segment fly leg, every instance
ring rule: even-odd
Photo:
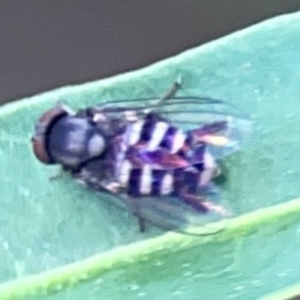
[[[204,205],[204,198],[201,198],[197,195],[188,193],[184,191],[185,192],[181,192],[180,197],[180,198],[190,206],[196,210],[203,213],[207,213],[208,212],[208,208]]]
[[[151,106],[153,107],[144,110],[144,114],[145,112],[146,114],[151,112],[161,105],[161,104],[167,100],[172,98],[175,97],[175,96],[177,92],[181,87],[182,83],[181,77],[180,75],[177,79],[166,93],[161,98],[157,100],[157,102],[152,105]]]
[[[137,217],[138,221],[138,224],[140,232],[143,233],[146,231],[146,227],[145,220],[140,214],[140,210],[138,204],[129,196],[127,196],[127,202],[131,211],[131,212],[133,215],[133,216]]]
[[[220,122],[215,122],[207,124],[199,128],[189,131],[189,132],[193,139],[193,143],[197,143],[202,142],[208,144],[221,147],[225,146],[228,144],[229,140],[225,135],[221,133],[222,131],[227,130],[228,126],[228,122],[226,121],[218,121]]]
[[[182,85],[182,80],[180,75],[170,88],[165,94],[158,102],[157,105],[159,105],[166,100],[173,98],[181,87]]]
[[[185,202],[198,211],[203,213],[205,214],[210,212],[210,211],[215,213],[222,217],[228,217],[232,216],[231,212],[227,211],[225,208],[210,201],[209,201],[203,197],[197,195],[184,192],[182,194],[181,192],[181,197]]]
[[[139,227],[140,232],[143,233],[147,230],[146,229],[145,219],[144,219],[140,217],[138,217],[138,221]]]

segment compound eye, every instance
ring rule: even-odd
[[[47,111],[40,117],[36,126],[34,135],[31,140],[34,154],[37,159],[41,162],[45,164],[53,164],[55,163],[51,157],[47,148],[47,138],[48,140],[47,134],[49,130],[57,120],[64,116],[68,115],[73,112],[67,107],[61,104],[57,104],[56,106],[51,109]]]
[[[41,162],[45,164],[52,164],[52,160],[48,154],[45,147],[45,141],[44,136],[35,136],[31,139],[32,143],[33,151],[36,158]]]

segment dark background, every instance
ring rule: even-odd
[[[130,1],[118,0],[50,0],[46,1],[12,0],[0,0],[0,59],[1,73],[0,84],[0,103],[2,103],[68,84],[74,84],[110,76],[114,74],[141,67],[175,54],[191,47],[196,46],[249,25],[277,15],[300,10],[300,0],[196,0],[184,1],[180,0],[158,1],[134,0]]]

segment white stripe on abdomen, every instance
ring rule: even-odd
[[[153,151],[156,150],[156,149],[161,142],[165,134],[169,127],[169,124],[168,124],[164,122],[157,122],[155,126],[155,129],[153,130],[151,138],[147,146],[147,150],[149,151]]]
[[[120,168],[121,169],[117,170],[118,174],[117,176],[118,180],[122,187],[127,187],[129,179],[130,173],[132,167],[131,163],[127,160],[122,160],[124,161],[120,164]]]
[[[206,150],[203,157],[204,169],[200,177],[200,180],[199,184],[201,185],[205,185],[209,184],[214,176],[215,170],[216,172],[217,165],[213,156],[207,151]]]
[[[182,147],[184,144],[186,137],[186,135],[183,130],[179,129],[178,129],[174,136],[173,141],[171,152],[173,154],[179,151]]]
[[[173,190],[173,185],[174,179],[172,175],[170,174],[166,174],[162,180],[161,185],[161,193],[162,195],[166,195],[170,194]]]
[[[130,146],[134,145],[139,141],[142,128],[144,124],[144,121],[137,121],[133,123],[129,123],[127,126],[126,132],[124,134],[126,142],[125,143]]]
[[[140,181],[140,190],[141,194],[149,194],[151,193],[152,185],[152,166],[149,164],[147,164],[143,166]]]

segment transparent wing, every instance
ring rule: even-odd
[[[129,197],[128,195],[124,195],[117,197],[113,197],[112,201],[121,208],[125,209],[137,217],[139,217],[158,227],[163,229],[191,235],[209,235],[216,234],[226,229],[233,215],[233,213],[228,204],[222,201],[222,205],[213,199],[216,195],[212,197],[207,194],[203,199],[203,211],[201,208],[201,201],[196,208],[181,198],[175,197],[162,196],[156,197],[150,197],[146,196],[142,197]]]
[[[107,183],[103,182],[102,161],[93,161],[73,176],[94,190],[107,193],[109,196],[105,198],[121,208],[161,228],[168,230],[197,235],[208,235],[220,232],[227,227],[229,221],[233,214],[229,204],[221,196],[221,191],[214,187],[211,181],[207,183],[210,187],[205,189],[199,186],[199,176],[194,176],[192,180],[183,173],[182,182],[178,181],[175,185],[173,180],[168,183],[166,181],[162,184],[162,177],[159,178],[154,175],[144,175],[141,177],[135,173],[131,173],[130,178],[127,185],[117,192],[110,192],[109,188],[110,182],[114,182],[118,184],[117,180],[108,181]],[[162,196],[162,194],[169,194],[173,192],[181,197]],[[144,195],[151,192],[151,196]],[[185,193],[187,191],[192,194]]]
[[[236,151],[240,150],[244,141],[248,139],[252,132],[253,122],[250,117],[243,111],[238,108],[220,100],[216,100],[199,98],[193,99],[189,98],[187,99],[174,101],[174,104],[168,103],[161,108],[161,114],[167,118],[170,122],[187,131],[190,130],[200,133],[205,136],[204,140],[208,151],[212,154],[214,158],[219,159],[229,155]],[[199,131],[195,130],[200,127]]]
[[[242,110],[230,104],[220,100],[208,98],[192,97],[179,97],[166,100],[158,105],[156,104],[157,100],[153,99],[118,100],[96,107],[103,109],[108,113],[113,113],[129,111],[141,112],[146,111],[151,111],[157,113],[170,123],[175,126],[182,129],[187,132],[193,132],[201,135],[203,140],[207,146],[209,152],[217,159],[227,156],[240,149],[244,141],[249,138],[252,132],[253,122],[248,114]]]

